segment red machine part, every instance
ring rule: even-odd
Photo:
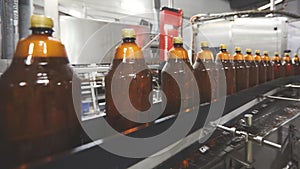
[[[173,47],[172,43],[172,39],[173,37],[182,36],[182,28],[183,12],[181,9],[177,9],[165,7],[164,6],[161,10],[160,15],[160,57],[162,62],[166,61],[167,59],[167,54],[169,50]]]

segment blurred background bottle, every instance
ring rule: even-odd
[[[232,59],[236,72],[236,90],[237,92],[242,90],[245,89],[249,88],[249,67],[246,63],[240,47],[236,47],[235,50],[236,51],[234,55],[233,54]]]
[[[258,66],[259,74],[259,84],[262,84],[266,82],[267,80],[267,67],[265,63],[262,59],[262,58],[260,54],[260,50],[255,50],[255,53],[254,60]]]
[[[232,63],[230,59],[230,55],[227,51],[227,46],[224,44],[220,44],[220,50],[216,57],[216,63],[218,64],[219,76],[218,84],[220,85],[220,89],[222,86],[221,86],[225,80],[225,79],[220,79],[224,76],[219,75],[222,74],[220,73],[225,74],[227,88],[227,95],[231,95],[235,93],[236,89],[236,75],[235,68]]]
[[[272,81],[274,78],[274,72],[272,63],[270,57],[268,53],[268,51],[264,51],[264,55],[262,56],[262,60],[266,65],[267,77],[267,81]]]
[[[273,66],[274,74],[274,79],[277,79],[285,76],[285,72],[284,68],[285,69],[282,64],[281,59],[278,52],[274,52],[274,56],[272,60],[273,64],[272,62]]]
[[[284,56],[282,59],[282,64],[284,68],[285,72],[285,76],[293,76],[294,74],[294,72],[292,62],[292,58],[291,60],[290,55],[288,51],[285,51]]]
[[[216,101],[218,96],[217,91],[218,84],[217,83],[218,79],[217,70],[216,64],[214,60],[213,53],[210,51],[208,42],[204,41],[205,42],[201,42],[201,50],[197,54],[196,60],[193,66],[195,75],[197,82],[200,94],[200,103],[205,103],[213,101]]]
[[[294,54],[293,63],[294,71],[294,75],[300,75],[300,61],[297,53]]]
[[[249,67],[249,87],[251,87],[255,86],[259,84],[259,71],[257,63],[254,61],[254,57],[253,57],[251,49],[246,49],[246,55],[244,57],[246,63]]]

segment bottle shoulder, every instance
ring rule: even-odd
[[[15,54],[15,57],[26,57],[30,56],[35,57],[67,57],[67,55],[65,47],[58,39],[51,37],[53,36],[41,35],[31,35],[23,39],[18,42]]]
[[[131,43],[125,42],[127,43],[123,43],[116,47],[115,54],[114,60],[115,59],[144,59],[144,57],[141,48],[135,43]]]

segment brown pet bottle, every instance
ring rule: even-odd
[[[183,48],[183,41],[181,37],[173,37],[173,48],[169,49],[168,59],[162,70],[162,89],[166,97],[165,104],[166,102],[166,107],[164,111],[163,116],[171,115],[174,114],[178,114],[181,110],[185,112],[190,112],[193,107],[193,101],[194,91],[192,86],[193,74],[193,70],[191,64],[189,60],[187,51]],[[193,86],[196,87],[198,86]]]
[[[259,84],[259,69],[257,63],[256,63],[252,54],[252,53],[251,49],[246,49],[246,55],[244,57],[246,63],[249,67],[249,87],[251,87],[255,86]]]
[[[195,62],[193,66],[194,70],[195,77],[196,77],[199,90],[200,94],[200,103],[205,103],[213,101],[216,101],[218,96],[217,92],[217,83],[218,79],[217,74],[216,64],[214,61],[213,55],[209,48],[208,43],[209,42],[201,42],[201,46],[202,50],[197,53],[196,61]]]
[[[290,54],[286,52],[285,54],[284,52],[284,57],[282,59],[282,64],[285,70],[285,76],[293,76],[294,74],[293,66],[292,63],[292,59],[290,58]]]
[[[235,68],[232,63],[230,59],[230,55],[227,51],[227,48],[225,44],[221,44],[219,53],[217,54],[216,61],[217,64],[221,64],[219,67],[219,73],[223,73],[225,74],[227,89],[227,95],[231,95],[235,93],[236,89],[236,75]],[[224,81],[225,80],[220,78],[223,76],[219,75],[219,85],[222,85]]]
[[[255,50],[254,62],[255,61],[257,63],[259,71],[259,84],[263,84],[264,83],[267,81],[267,67],[265,63],[265,61],[263,61],[259,50]]]
[[[293,63],[294,71],[294,75],[300,75],[300,61],[297,53],[294,54]]]
[[[81,141],[81,127],[75,111],[74,105],[80,105],[80,101],[74,104],[72,96],[72,85],[77,85],[76,91],[80,91],[80,83],[69,65],[69,62],[64,45],[59,41],[52,37],[53,29],[53,22],[51,18],[39,15],[33,15],[31,18],[31,26],[32,34],[29,36],[19,41],[11,65],[1,77],[0,82],[0,104],[1,121],[0,124],[0,156],[2,163],[2,168],[10,168],[23,163],[27,163],[49,155],[67,150],[79,145]]]
[[[232,60],[236,71],[236,90],[237,92],[245,89],[249,88],[249,67],[245,62],[243,54],[241,53],[241,49],[240,47],[236,47],[236,53],[232,56]]]
[[[114,58],[111,66],[108,72],[105,77],[105,82],[106,112],[106,118],[112,127],[119,131],[123,131],[143,124],[133,120],[138,119],[142,113],[147,111],[151,107],[152,101],[152,97],[150,96],[152,89],[152,78],[151,73],[147,66],[141,49],[135,42],[136,38],[136,32],[132,29],[122,29],[123,42],[116,48]],[[142,117],[146,118],[145,116]]]
[[[264,51],[264,55],[262,57],[262,62],[263,60],[266,65],[267,73],[267,81],[272,81],[274,78],[274,72],[272,63],[270,59],[270,57],[268,53],[268,51]]]
[[[273,64],[272,62],[274,73],[274,79],[277,79],[285,76],[285,69],[282,64],[281,59],[278,52],[274,52],[274,56],[272,60]]]

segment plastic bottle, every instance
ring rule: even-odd
[[[294,75],[300,75],[300,61],[297,53],[294,54],[293,63],[294,71]]]
[[[273,64],[272,62],[274,73],[274,79],[277,79],[285,76],[285,71],[281,61],[281,59],[278,52],[274,52],[274,56],[272,60]]]
[[[168,59],[165,65],[162,70],[162,89],[166,97],[166,107],[164,111],[163,116],[165,116],[174,114],[178,114],[181,110],[185,112],[191,111],[194,105],[193,101],[194,93],[193,87],[191,87],[193,78],[193,70],[191,64],[189,60],[187,51],[183,48],[183,41],[181,37],[174,37],[172,41],[173,41],[173,48],[169,49]]]
[[[253,57],[251,49],[246,49],[246,55],[244,56],[246,64],[249,66],[249,87],[251,87],[255,86],[259,84],[259,69],[257,64]]]
[[[260,51],[259,50],[255,50],[254,62],[255,61],[257,63],[259,71],[259,84],[263,84],[264,83],[267,81],[267,67],[264,60],[262,60],[260,53]]]
[[[290,57],[288,52],[286,52],[285,51],[284,56],[282,59],[282,64],[285,70],[285,76],[293,76],[294,74],[293,66],[292,63],[292,59]]]
[[[217,54],[216,61],[217,64],[222,64],[219,66],[219,73],[223,73],[225,74],[227,89],[227,95],[231,95],[235,93],[236,91],[236,73],[235,68],[232,63],[230,59],[230,55],[227,51],[227,48],[225,44],[220,44],[220,52]],[[223,76],[219,76],[219,84],[222,85],[224,81],[225,80],[220,78]]]
[[[53,20],[48,17],[40,15],[33,15],[31,18],[31,26],[32,34],[29,36],[19,41],[11,64],[0,79],[0,110],[1,116],[0,125],[0,155],[2,168],[6,168],[15,167],[21,164],[30,162],[49,155],[70,149],[81,144],[81,127],[74,106],[82,104],[79,102],[73,103],[73,92],[80,91],[80,83],[69,65],[69,62],[64,45],[59,41],[52,37],[53,29]],[[72,91],[72,85],[77,87]]]
[[[262,57],[262,62],[263,60],[266,66],[267,72],[267,81],[272,81],[274,78],[274,72],[272,63],[269,56],[268,51],[264,51],[264,55]]]
[[[236,91],[238,92],[245,89],[249,88],[249,67],[245,62],[243,54],[241,52],[241,48],[239,47],[237,47],[235,48],[236,52],[232,57],[233,63],[235,67],[236,73]]]
[[[209,48],[208,42],[201,42],[201,46],[202,50],[197,53],[196,61],[195,62],[193,66],[195,75],[197,82],[200,94],[200,103],[205,103],[213,101],[216,101],[217,97],[217,81],[218,80],[217,73],[216,64],[215,64],[213,55]]]
[[[107,120],[110,124],[114,128],[119,131],[123,131],[142,124],[142,123],[135,122],[130,119],[125,118],[123,114],[129,117],[138,117],[143,112],[147,111],[151,107],[152,101],[150,96],[152,89],[152,79],[151,72],[146,65],[142,50],[135,42],[136,38],[136,34],[134,29],[122,29],[122,36],[123,42],[116,48],[114,58],[111,66],[105,77],[105,86],[106,108],[106,115]]]

